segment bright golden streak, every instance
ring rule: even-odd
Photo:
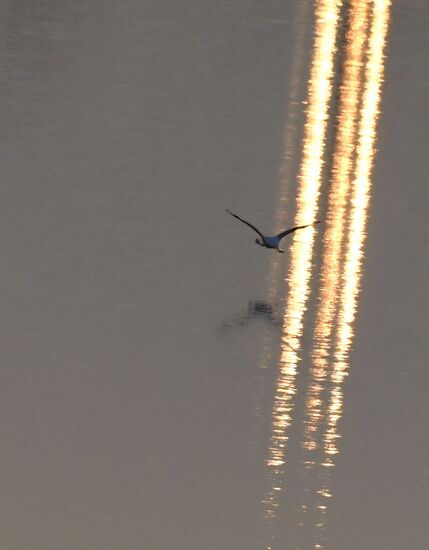
[[[353,328],[360,285],[366,231],[367,212],[370,198],[371,176],[375,151],[376,128],[379,112],[379,107],[384,68],[384,49],[387,35],[389,16],[390,0],[373,0],[371,27],[368,48],[368,57],[365,69],[365,83],[361,108],[358,135],[358,144],[351,202],[350,224],[347,242],[343,278],[344,282],[340,300],[336,345],[333,369],[331,377],[333,385],[328,408],[328,423],[325,439],[326,462],[332,462],[332,456],[338,453],[336,442],[339,437],[338,425],[343,409],[343,398],[342,385],[348,369],[348,358],[353,336]]]
[[[296,31],[296,37],[292,57],[291,77],[288,85],[289,93],[287,108],[287,116],[283,139],[283,152],[279,174],[279,189],[275,221],[277,233],[284,230],[288,203],[288,190],[293,176],[294,162],[297,148],[295,144],[296,140],[297,128],[301,108],[300,97],[300,77],[303,72],[305,59],[305,40],[310,12],[310,0],[301,0],[298,5],[294,27]],[[273,255],[269,279],[269,301],[276,299],[281,278],[279,273],[283,264],[279,259],[279,255]]]
[[[308,451],[314,451],[318,448],[317,437],[324,417],[323,404],[321,396],[328,375],[329,353],[340,287],[339,278],[344,243],[347,201],[350,190],[350,182],[353,169],[353,159],[356,143],[358,110],[362,86],[362,69],[368,17],[368,0],[351,0],[350,7],[340,93],[334,154],[332,169],[332,180],[325,226],[323,256],[320,279],[319,306],[316,315],[314,335],[314,347],[312,355],[312,367],[310,371],[311,380],[306,401],[306,405],[303,447]],[[305,460],[307,464],[312,465],[314,461]]]
[[[295,234],[291,251],[291,261],[287,289],[288,300],[284,317],[281,343],[280,372],[278,377],[273,409],[272,432],[267,463],[270,473],[270,487],[264,500],[266,515],[270,519],[276,516],[275,510],[278,506],[278,495],[281,488],[280,477],[285,461],[285,452],[288,439],[287,431],[292,421],[292,399],[296,391],[295,381],[298,358],[296,351],[299,347],[311,273],[311,264],[314,236],[314,228],[309,228]],[[317,213],[319,192],[323,161],[323,155],[334,58],[336,32],[340,0],[319,0],[316,7],[316,18],[315,39],[308,91],[307,119],[304,130],[303,149],[303,158],[299,178],[296,224],[304,224],[313,221]]]

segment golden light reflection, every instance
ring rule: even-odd
[[[287,216],[289,209],[288,191],[294,175],[297,152],[297,128],[302,107],[300,99],[301,98],[302,76],[304,69],[306,54],[305,41],[308,30],[310,11],[310,0],[303,0],[298,3],[294,26],[296,34],[292,54],[292,64],[288,86],[289,94],[287,104],[287,112],[283,137],[283,152],[280,165],[279,176],[279,188],[275,219],[276,233],[284,230],[286,222],[291,216]],[[277,298],[280,278],[280,270],[283,264],[277,254],[272,259],[269,281],[268,293],[270,302]]]
[[[290,267],[286,286],[287,300],[282,329],[280,367],[274,399],[272,418],[272,429],[267,461],[270,483],[264,501],[266,517],[270,519],[275,518],[280,493],[282,489],[282,472],[285,462],[285,453],[288,440],[288,429],[292,421],[293,397],[296,392],[295,381],[300,341],[309,288],[314,237],[314,228],[309,228],[295,234],[291,250]],[[303,142],[303,157],[299,177],[299,186],[297,200],[296,224],[304,224],[315,220],[318,209],[318,200],[322,173],[326,128],[331,91],[337,24],[341,1],[335,0],[318,0],[316,7],[315,38],[309,83],[306,119]]]
[[[337,74],[339,97],[331,171],[331,185],[327,204],[318,300],[316,309],[309,384],[305,404],[302,446],[304,470],[308,475],[304,488],[306,502],[301,502],[300,509],[307,524],[313,522],[312,548],[324,548],[323,534],[325,518],[331,496],[330,477],[338,451],[339,425],[343,412],[343,382],[347,374],[360,286],[375,147],[376,130],[384,68],[383,63],[391,0],[350,0],[342,9],[347,15],[346,38],[343,45],[341,70]],[[265,514],[268,519],[277,519],[285,479],[286,453],[294,411],[298,357],[309,290],[314,241],[314,229],[295,233],[292,245],[290,265],[286,287],[287,299],[283,322],[278,376],[275,390],[269,451],[267,459],[269,486],[264,498]],[[316,3],[315,37],[308,89],[308,98],[303,143],[303,156],[298,181],[296,224],[302,224],[314,220],[317,213],[323,165],[334,65],[336,35],[339,28],[341,1],[320,1]],[[297,521],[296,526],[304,526],[304,521]]]
[[[314,465],[314,460],[309,455],[318,448],[318,440],[324,415],[324,392],[328,376],[329,358],[331,340],[340,288],[339,282],[344,244],[347,204],[350,188],[357,134],[357,122],[362,85],[362,71],[369,6],[368,0],[352,0],[350,4],[345,39],[345,49],[340,90],[334,152],[332,167],[331,187],[328,200],[323,247],[323,255],[320,279],[320,286],[314,333],[314,343],[309,387],[306,400],[303,446],[307,452],[304,459],[307,466]]]
[[[369,26],[364,63],[362,96],[359,105],[357,124],[355,162],[352,177],[350,203],[347,228],[345,228],[344,209],[342,216],[341,233],[345,238],[345,248],[343,260],[336,260],[334,273],[338,281],[339,295],[332,286],[337,306],[325,305],[324,300],[331,305],[333,300],[324,292],[322,281],[321,300],[317,317],[322,320],[325,309],[327,322],[319,331],[316,324],[314,358],[315,380],[313,391],[309,396],[308,420],[305,429],[306,433],[305,446],[307,450],[315,450],[316,444],[315,434],[324,415],[325,429],[322,439],[323,451],[321,466],[326,470],[320,477],[321,486],[317,490],[318,501],[316,507],[320,515],[316,525],[320,530],[319,538],[321,538],[328,501],[331,496],[329,488],[329,474],[334,465],[334,458],[338,451],[337,442],[340,437],[338,424],[342,416],[344,399],[342,386],[349,367],[349,356],[353,335],[353,326],[355,318],[361,277],[371,184],[371,176],[375,152],[376,126],[378,118],[384,67],[384,54],[389,18],[390,0],[367,1],[370,9],[368,15]],[[329,379],[329,396],[325,412],[319,405],[315,407],[310,404],[320,395],[320,377],[325,382],[328,374],[326,368],[330,366]],[[333,361],[328,361],[330,348],[330,339],[331,333],[333,338]],[[352,157],[345,152],[348,169],[346,173],[350,175],[350,162]],[[356,6],[360,3],[361,15],[364,16],[364,2],[356,2]],[[324,544],[319,539],[317,547],[323,548]],[[326,248],[327,263],[330,249]],[[334,317],[335,311],[337,316],[334,328]]]
[[[384,54],[389,18],[390,0],[373,0],[371,26],[368,44],[367,61],[365,65],[364,88],[359,121],[355,171],[352,188],[350,222],[348,231],[344,263],[343,284],[340,298],[333,367],[331,375],[332,389],[328,406],[327,429],[324,440],[325,452],[327,456],[326,462],[332,462],[331,456],[338,453],[336,442],[340,436],[337,425],[343,411],[343,396],[342,385],[348,369],[348,360],[353,334],[353,326],[356,313],[362,268],[371,185],[371,176],[375,152],[376,126],[379,114],[379,108],[384,69]]]

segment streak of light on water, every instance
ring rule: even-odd
[[[375,152],[376,131],[384,69],[384,54],[389,18],[390,0],[353,0],[343,7],[347,15],[346,39],[343,46],[341,70],[337,76],[339,96],[331,164],[331,173],[316,311],[314,315],[314,331],[302,433],[302,466],[306,472],[303,490],[304,500],[298,508],[304,515],[299,524],[309,526],[313,548],[325,548],[324,529],[331,492],[329,478],[333,469],[344,399],[342,386],[349,367],[349,355],[354,331],[353,326],[357,309],[370,197],[371,175]],[[286,487],[287,446],[290,438],[289,432],[294,418],[294,404],[297,391],[296,380],[300,346],[310,288],[315,231],[311,229],[295,235],[292,246],[289,272],[286,281],[286,301],[280,346],[279,370],[275,388],[269,449],[267,459],[268,487],[263,500],[265,516],[271,525],[279,518],[281,497]],[[303,156],[298,181],[296,224],[311,222],[317,215],[328,127],[329,108],[332,101],[333,74],[336,54],[335,48],[342,2],[319,1],[316,6],[315,36],[308,88],[306,119],[302,147]],[[270,275],[270,290],[275,296],[275,281],[278,276],[278,265],[274,265]],[[271,530],[268,550],[275,544],[275,530]],[[283,206],[281,202],[277,212],[281,215]]]
[[[283,489],[284,471],[288,438],[288,430],[292,422],[293,406],[293,397],[296,393],[295,380],[298,361],[298,352],[303,326],[303,319],[308,297],[315,230],[310,228],[295,235],[292,246],[290,266],[285,289],[287,300],[283,322],[279,368],[272,414],[272,428],[267,462],[269,486],[264,499],[265,514],[268,520],[276,519],[279,497]],[[340,3],[333,0],[327,0],[316,3],[315,38],[308,87],[308,101],[303,141],[303,157],[298,180],[296,224],[309,223],[315,219],[318,209],[318,202],[322,173],[328,113],[331,91],[337,27]]]

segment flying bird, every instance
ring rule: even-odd
[[[279,248],[280,241],[283,237],[296,231],[297,230],[301,229],[320,223],[320,220],[306,225],[298,226],[291,228],[280,233],[274,236],[265,236],[252,224],[226,209],[226,212],[251,228],[261,237],[261,239],[257,238],[255,239],[255,243],[263,247],[277,250],[280,254],[285,252]]]

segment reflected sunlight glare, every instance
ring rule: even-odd
[[[294,174],[297,152],[297,129],[302,106],[300,101],[304,67],[306,58],[306,35],[308,31],[310,11],[310,0],[302,0],[297,7],[297,11],[294,24],[296,34],[292,54],[292,63],[288,88],[288,96],[286,118],[283,139],[282,155],[279,172],[279,187],[277,204],[275,216],[275,225],[277,234],[285,229],[285,222],[290,216],[286,215],[289,209],[289,191]],[[276,299],[279,291],[280,271],[283,263],[276,254],[272,259],[269,280],[268,292],[270,301]]]
[[[312,227],[295,234],[292,245],[290,265],[286,287],[287,302],[283,322],[278,376],[274,398],[271,434],[267,461],[269,485],[264,501],[266,519],[275,519],[279,496],[283,488],[282,475],[286,459],[285,455],[288,438],[288,429],[292,421],[293,397],[296,393],[295,380],[303,321],[308,296],[315,229]],[[295,221],[297,225],[309,223],[316,219],[322,173],[326,131],[331,93],[333,68],[338,17],[341,2],[334,0],[320,0],[316,6],[315,35],[308,87],[308,94],[306,118],[303,141],[303,157],[298,179],[297,210]]]
[[[343,405],[342,385],[348,369],[348,358],[353,336],[353,325],[356,313],[362,267],[371,185],[371,176],[375,152],[376,126],[378,118],[384,67],[384,51],[388,28],[390,0],[374,0],[372,9],[371,26],[368,47],[368,57],[365,67],[365,82],[359,122],[356,161],[352,190],[350,220],[347,238],[342,289],[339,307],[333,368],[331,378],[333,386],[328,408],[327,429],[324,440],[327,463],[332,462],[332,456],[338,453],[336,442],[339,436],[337,425],[342,413]]]
[[[303,155],[298,180],[296,224],[305,224],[316,219],[321,184],[331,104],[334,103],[333,73],[335,69],[336,43],[343,12],[346,23],[344,43],[339,44],[338,57],[341,61],[335,84],[338,94],[333,149],[330,170],[330,184],[325,222],[319,287],[314,322],[313,345],[304,413],[301,446],[302,454],[301,467],[305,473],[303,500],[297,509],[305,519],[298,520],[297,525],[308,528],[305,535],[313,548],[325,548],[324,533],[326,516],[331,496],[330,477],[338,451],[339,425],[343,411],[343,383],[349,367],[349,355],[354,334],[353,327],[358,304],[371,185],[371,176],[375,153],[376,132],[384,70],[384,56],[391,0],[352,0],[342,6],[342,1],[326,0],[316,3],[313,55],[310,71],[306,117],[302,147]],[[271,521],[278,517],[280,499],[285,485],[286,449],[290,435],[289,430],[293,420],[300,346],[310,288],[315,229],[295,233],[292,243],[290,265],[286,286],[286,305],[283,320],[278,374],[276,383],[271,423],[271,433],[267,459],[268,485],[263,501],[266,518]],[[275,537],[271,532],[271,545]]]
[[[339,451],[336,443],[340,437],[339,426],[342,415],[344,398],[342,385],[349,368],[349,356],[353,335],[353,326],[357,310],[365,242],[371,183],[371,176],[375,154],[376,126],[379,114],[379,109],[384,69],[384,51],[388,28],[390,0],[377,0],[366,3],[370,5],[368,37],[366,44],[360,43],[367,51],[364,59],[362,96],[359,106],[354,165],[351,175],[348,152],[344,161],[348,163],[347,178],[351,176],[351,192],[347,228],[342,221],[341,235],[346,228],[344,258],[335,264],[335,278],[341,273],[339,294],[336,312],[331,310],[332,294],[323,296],[325,280],[322,280],[321,299],[317,318],[322,317],[322,311],[325,307],[329,325],[315,328],[315,347],[313,355],[315,378],[315,396],[309,392],[309,401],[320,396],[320,377],[325,384],[329,366],[329,392],[326,410],[322,411],[320,404],[308,406],[308,419],[305,428],[306,436],[304,442],[306,450],[314,450],[316,446],[315,434],[318,430],[320,422],[324,421],[325,431],[322,437],[323,455],[321,466],[324,470],[320,475],[316,507],[319,514],[315,524],[319,529],[319,539],[323,536],[324,518],[331,493],[329,487],[329,478],[334,464],[334,457]],[[328,359],[330,344],[327,340],[331,335],[335,340],[332,360],[329,365]],[[332,335],[332,320],[336,314],[335,334]],[[356,9],[363,10],[362,2],[356,2]],[[318,540],[318,548],[325,548],[323,541]],[[329,249],[326,249],[326,261],[329,262]],[[340,245],[335,254],[340,254]],[[353,33],[353,24],[349,30]],[[331,287],[333,293],[337,290]],[[343,131],[340,126],[339,134]]]
[[[308,466],[314,465],[316,459],[311,457],[311,453],[319,447],[319,436],[324,414],[325,393],[329,364],[329,356],[340,288],[340,275],[344,246],[347,205],[350,188],[357,134],[356,129],[362,85],[362,72],[368,15],[368,0],[352,0],[350,4],[347,25],[345,51],[341,79],[334,152],[323,245],[320,285],[314,332],[314,345],[312,355],[312,365],[310,369],[310,381],[307,394],[304,424],[304,435],[302,445],[305,451],[304,463]]]

